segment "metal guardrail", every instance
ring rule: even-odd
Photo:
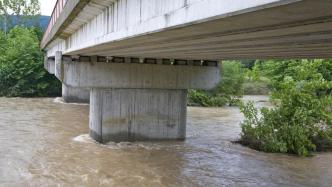
[[[68,0],[57,0],[57,1],[54,8],[50,19],[46,30],[45,30],[42,41],[41,42],[43,46],[47,40],[48,37],[52,29],[61,13],[65,5]]]

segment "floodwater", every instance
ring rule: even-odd
[[[309,158],[302,158],[288,155],[276,154],[268,154],[255,151],[231,142],[239,137],[240,129],[240,123],[243,117],[237,108],[230,107],[220,108],[188,108],[187,140],[183,142],[125,143],[111,143],[107,145],[101,145],[88,138],[88,105],[78,105],[55,102],[53,98],[37,99],[7,98],[0,98],[0,186],[159,186],[271,186],[309,186],[316,187],[321,186],[332,187],[332,153],[321,153]],[[266,97],[250,97],[260,106],[267,105]]]

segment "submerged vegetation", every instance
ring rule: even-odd
[[[240,142],[241,143],[255,149],[267,152],[272,152],[289,153],[303,156],[307,156],[316,151],[322,151],[332,149],[332,65],[331,61],[325,60],[292,60],[288,61],[276,61],[258,62],[261,72],[270,78],[271,82],[271,95],[275,104],[275,108],[263,108],[260,110],[254,107],[252,101],[246,104],[242,104],[240,108],[246,118],[242,124],[242,130]]]

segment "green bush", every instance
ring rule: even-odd
[[[211,96],[207,93],[203,91],[195,90],[189,90],[188,93],[188,104],[189,106],[193,106],[214,107],[220,107],[225,105],[229,102],[229,98],[224,97],[220,96]]]
[[[332,103],[332,82],[331,78],[332,68],[332,62],[325,60],[314,60],[310,61],[306,60],[288,61],[268,63],[270,76],[273,81],[273,97],[277,102],[277,106],[271,109],[265,108],[261,109],[261,118],[257,108],[253,107],[253,103],[243,104],[240,108],[246,118],[242,124],[241,143],[255,149],[268,152],[273,152],[290,153],[304,156],[308,156],[311,152],[329,149],[332,144],[332,113],[331,109]]]
[[[220,67],[221,69],[221,81],[216,88],[209,91],[197,90],[189,90],[188,95],[188,105],[191,106],[218,107],[229,105],[235,105],[239,102],[239,98],[243,96],[243,92],[244,70],[241,63],[237,61],[224,61]]]
[[[244,95],[268,95],[270,91],[269,82],[269,80],[265,80],[261,79],[263,80],[247,80],[243,83]]]
[[[43,54],[39,46],[39,41],[37,37],[36,29],[30,29],[19,27],[14,27],[6,36],[0,32],[0,38],[1,42],[0,47],[0,96],[24,96],[28,97],[37,96],[56,96],[61,94],[61,84],[54,76],[50,75],[44,70],[43,63]]]

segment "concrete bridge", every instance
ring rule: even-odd
[[[225,59],[290,58],[332,58],[332,0],[326,0],[58,0],[53,12],[51,20],[42,40],[41,46],[46,51],[45,68],[63,82],[63,97],[68,101],[86,101],[90,99],[90,135],[98,142],[147,140],[184,139],[186,132],[186,99],[187,89],[210,89],[217,85],[220,79],[219,61]]]

